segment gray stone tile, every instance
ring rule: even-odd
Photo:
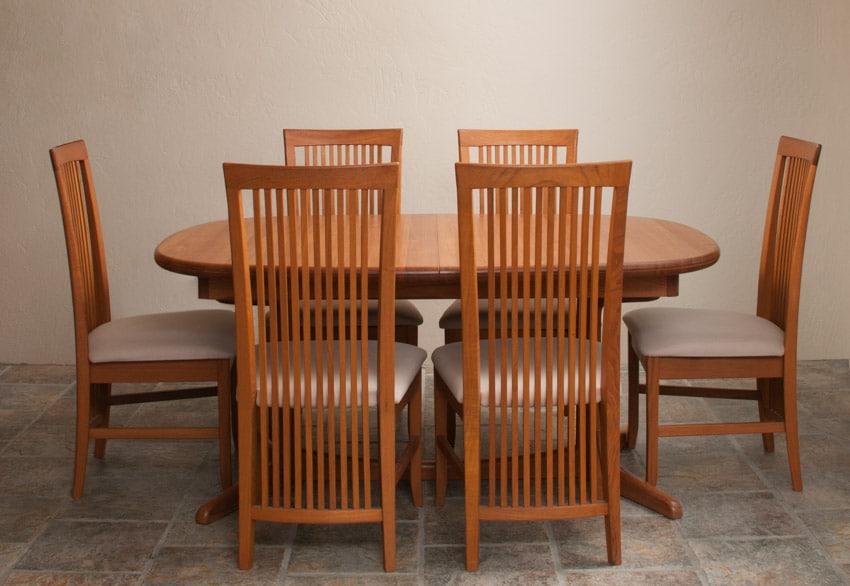
[[[161,539],[168,525],[164,522],[115,522],[51,521],[14,567],[20,570],[37,570],[100,572],[139,572],[143,571],[155,547]]]
[[[68,498],[41,496],[37,494],[24,494],[22,495],[7,495],[0,499],[0,542],[28,542],[33,540],[41,531],[47,523]]]
[[[36,384],[69,384],[75,382],[76,372],[76,368],[72,365],[23,365],[9,365],[0,372],[0,383],[15,383],[22,382]]]
[[[344,525],[299,525],[293,546],[288,568],[288,574],[379,573],[383,571],[383,546],[381,529],[379,523],[361,523]],[[397,571],[403,573],[417,571],[418,562],[419,536],[418,526],[410,523],[396,523],[396,541]]]
[[[613,569],[607,572],[584,572],[572,571],[562,572],[561,576],[566,584],[578,586],[605,586],[619,584],[630,586],[695,586],[703,584],[699,571],[691,569],[630,570],[624,569]]]
[[[831,559],[837,563],[846,565],[850,564],[850,509],[832,510],[802,512],[798,515],[805,525],[816,537],[823,546]]]
[[[800,536],[805,531],[786,510],[781,502],[771,492],[759,491],[746,493],[706,492],[689,495],[681,501],[686,513],[678,523],[682,535],[688,539],[698,539],[712,537]]]
[[[490,584],[495,583],[558,584],[558,579],[555,570],[551,547],[546,543],[520,544],[482,545],[479,550],[479,570],[472,575],[465,571],[465,548],[461,546],[437,546],[427,547],[425,551],[425,582],[431,584]]]
[[[150,570],[146,575],[144,583],[148,585],[185,584],[224,585],[255,585],[280,583],[279,579],[285,552],[283,547],[255,547],[253,565],[252,569],[243,571],[238,568],[238,553],[236,548],[190,547],[164,547],[158,552]]]
[[[140,574],[113,572],[91,573],[69,572],[43,572],[14,570],[8,575],[7,579],[3,582],[4,586],[129,586],[139,584]]]
[[[691,542],[691,547],[707,577],[708,585],[759,584],[817,584],[822,586],[846,584],[845,577],[840,575],[822,552],[809,540],[802,538],[775,538],[771,539],[737,540],[729,539],[707,540],[695,540]]]

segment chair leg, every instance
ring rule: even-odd
[[[241,434],[238,438],[240,456],[238,460],[238,478],[239,482],[238,501],[238,565],[240,569],[247,570],[252,568],[254,555],[255,527],[256,523],[252,516],[252,505],[255,491],[261,481],[257,467],[258,439],[251,431],[253,427],[251,419],[256,418],[257,414],[253,406],[243,406],[239,414]]]
[[[395,441],[395,419],[390,417],[390,421],[382,421],[379,414],[378,432],[379,440],[380,465],[381,507],[384,567],[385,572],[394,572],[396,567],[396,476]]]
[[[637,437],[639,426],[639,360],[631,345],[631,337],[629,337],[628,350],[628,372],[627,379],[628,401],[627,409],[628,408],[627,431],[626,446],[630,449],[634,449],[636,445]]]
[[[781,381],[774,379],[757,379],[757,387],[759,395],[758,405],[760,421],[767,421],[771,412],[781,411],[781,405],[784,400],[782,396]],[[764,433],[762,436],[764,451],[769,453],[774,451],[775,447],[773,433]],[[776,385],[780,386],[777,393]],[[777,399],[780,403],[776,403]]]
[[[93,424],[99,427],[109,427],[110,423],[110,401],[112,389],[112,385],[105,383],[99,383],[97,384],[91,384],[89,388],[90,406],[89,421]],[[105,438],[95,440],[94,452],[94,456],[99,459],[104,459],[107,442]]]
[[[439,375],[435,372],[434,381],[435,447],[435,506],[444,506],[447,483],[448,464],[446,455],[442,451],[442,440],[447,440],[447,420],[454,417],[449,411],[445,395],[446,390],[443,382]]]
[[[787,455],[792,483],[793,491],[802,491],[803,487],[802,480],[798,431],[798,423],[796,389],[796,365],[792,364],[787,369],[784,380],[778,380],[776,385],[781,385],[785,427]]]
[[[653,486],[657,484],[658,470],[659,416],[659,390],[660,385],[657,361],[650,357],[646,363],[646,424],[646,481]]]
[[[219,362],[217,370],[217,384],[218,392],[217,396],[218,414],[219,459],[220,467],[220,477],[222,488],[227,490],[232,484],[232,474],[231,447],[232,443],[230,421],[231,398],[233,393],[232,382],[233,371],[230,360],[224,360]]]
[[[477,422],[471,425],[464,424],[464,482],[465,504],[466,566],[467,571],[477,571],[479,566],[480,528],[480,519],[479,512],[481,493],[481,464],[479,439],[477,435],[479,431]],[[464,421],[469,422],[465,416]]]
[[[89,428],[91,416],[91,404],[90,385],[78,375],[77,380],[77,401],[75,455],[72,494],[72,498],[76,500],[82,497],[86,473],[89,439]]]
[[[423,506],[422,477],[422,404],[421,381],[421,371],[414,383],[418,390],[413,394],[407,407],[408,413],[408,435],[411,440],[415,439],[417,443],[416,450],[411,460],[409,471],[412,499],[415,506],[419,507]]]
[[[394,572],[396,568],[396,546],[395,491],[394,474],[382,474],[383,493],[381,497],[383,510],[382,517],[382,525],[384,568],[385,572]]]
[[[609,509],[608,513],[604,518],[607,554],[609,565],[620,565],[622,561],[622,549],[620,503],[620,478],[619,445],[620,441],[619,432],[619,404],[615,410],[608,405],[599,409],[600,425],[600,431],[598,435],[599,457],[600,462],[599,471],[601,478],[600,484],[604,491],[604,498],[608,503]],[[608,437],[616,437],[617,445],[613,446],[609,445]],[[617,432],[611,433],[612,426]]]

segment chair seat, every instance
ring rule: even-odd
[[[400,402],[419,373],[428,353],[425,350],[413,345],[395,342],[395,382],[394,395],[395,403]],[[374,406],[377,401],[378,377],[378,340],[367,340],[368,380],[369,404]],[[333,368],[335,376],[334,389],[340,389],[340,383],[339,374],[340,344],[339,340],[333,340],[331,349],[334,362]],[[316,372],[316,362],[317,354],[315,342],[311,342],[311,363],[313,367],[312,372]],[[282,404],[283,392],[282,387],[283,373],[278,374],[277,386],[278,390],[278,399]],[[261,374],[259,355],[258,351],[257,364],[257,382],[258,388]],[[314,402],[317,396],[314,376],[311,386],[312,390],[311,396]],[[273,376],[270,364],[266,366],[266,375],[271,382]],[[356,356],[360,355],[362,344],[358,341],[354,351]],[[350,372],[346,369],[345,374],[347,379]],[[294,380],[294,373],[290,377],[290,381]],[[349,342],[343,342],[347,349]],[[338,396],[334,403],[338,406]],[[271,385],[268,393],[272,392]],[[346,384],[346,388],[351,386]]]
[[[414,303],[408,300],[396,300],[395,305],[395,322],[396,326],[415,326],[422,325],[424,321],[423,317],[421,313]],[[376,325],[378,320],[379,305],[377,300],[369,300],[367,303],[367,323],[370,325]],[[335,324],[337,315],[334,311],[334,322]],[[345,302],[346,313],[349,304]]]
[[[463,371],[462,342],[454,342],[442,346],[434,350],[432,354],[432,360],[435,371],[439,372],[440,376],[457,401],[462,404],[463,392]],[[480,380],[481,406],[489,406],[489,369],[488,364],[489,342],[484,340],[480,342]],[[601,375],[600,361],[598,361],[596,371],[596,401],[600,401]],[[501,342],[496,340],[496,371],[500,372],[501,357]],[[516,395],[523,396],[523,382],[521,378],[518,382],[519,390]],[[529,352],[530,360],[533,365],[535,357],[535,352],[533,346]],[[522,355],[524,340],[520,340],[518,344],[518,353]],[[507,375],[509,379],[513,374],[513,370],[509,364]],[[565,352],[564,368],[568,369],[568,356]],[[601,356],[602,346],[600,342],[597,346],[597,353]],[[560,338],[561,342],[567,344],[568,340]],[[586,392],[585,400],[590,396]],[[555,367],[552,374],[555,375]]]
[[[439,322],[439,327],[443,329],[458,330],[462,329],[461,310],[461,303],[459,299],[452,302],[446,309],[441,316]],[[479,318],[479,323],[486,324],[488,319],[488,313],[489,303],[484,300],[478,302]],[[495,310],[499,315],[501,306],[500,301],[497,299],[494,305]],[[517,314],[519,317],[519,326],[522,327],[522,311]],[[543,304],[543,314],[546,314],[545,300],[540,302]],[[552,317],[557,319],[557,313]],[[518,307],[522,307],[521,300]],[[535,305],[532,300],[532,307]],[[508,326],[511,325],[509,320]]]
[[[118,319],[102,324],[89,333],[89,358],[91,363],[124,362],[136,362],[217,359],[233,358],[235,354],[235,324],[233,311],[212,309],[142,315]]]
[[[678,308],[652,308],[639,309],[626,313],[623,318],[631,337],[633,348],[640,358],[648,356],[673,357],[733,357],[784,356],[784,331],[771,321],[751,314],[721,310]]]
[[[409,300],[396,300],[395,305],[395,320],[396,326],[422,325],[424,321],[422,314],[413,302]],[[378,304],[377,300],[370,300],[368,303],[368,318],[370,323],[377,323],[378,309]]]

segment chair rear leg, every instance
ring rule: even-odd
[[[422,376],[420,372],[413,384],[417,386],[418,392],[414,393],[407,407],[408,413],[408,435],[411,441],[414,437],[417,444],[416,450],[411,460],[409,472],[412,498],[414,505],[418,507],[423,506],[422,478],[422,404],[421,381]]]
[[[653,486],[657,485],[658,469],[659,417],[659,401],[660,383],[657,362],[652,358],[648,358],[646,366],[646,450],[646,481]]]
[[[454,414],[450,412],[445,395],[447,391],[442,380],[439,375],[435,373],[434,380],[434,402],[435,424],[435,506],[444,506],[446,492],[448,468],[447,456],[443,452],[443,441],[447,441],[447,419],[454,419]]]
[[[91,410],[89,414],[89,426],[105,427],[109,427],[110,423],[110,404],[112,385],[106,383],[90,384],[90,400]],[[94,456],[99,459],[104,459],[107,442],[105,438],[95,440]]]
[[[638,358],[631,345],[631,337],[629,337],[628,350],[628,372],[627,379],[628,401],[628,412],[626,440],[626,446],[630,449],[634,449],[636,445],[639,423],[639,373],[640,367]]]
[[[766,421],[770,419],[770,412],[781,411],[781,406],[783,401],[781,379],[757,379],[757,387],[759,395],[758,405],[760,421]],[[775,448],[774,433],[762,433],[763,447],[765,452],[773,452]]]
[[[77,393],[76,434],[74,467],[72,491],[72,498],[76,500],[82,497],[84,487],[87,463],[89,440],[89,429],[91,417],[91,394],[90,385],[78,376],[76,393]]]
[[[793,491],[802,491],[803,487],[801,469],[798,430],[798,417],[796,393],[796,371],[792,367],[792,372],[786,376],[787,383],[779,379],[774,387],[781,385],[783,393],[782,402],[785,427],[787,454]]]
[[[218,390],[217,399],[220,477],[222,488],[227,490],[232,484],[232,463],[231,410],[233,372],[230,359],[218,362],[217,371],[217,386]]]

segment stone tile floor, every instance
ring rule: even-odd
[[[0,584],[457,584],[850,584],[850,410],[850,371],[846,360],[801,362],[799,381],[804,492],[791,491],[782,436],[778,436],[776,453],[764,454],[758,436],[662,439],[659,486],[681,499],[685,515],[674,522],[627,501],[623,502],[623,564],[612,568],[605,563],[602,520],[483,525],[480,572],[465,573],[461,485],[454,484],[448,504],[439,510],[433,506],[432,487],[426,483],[426,507],[413,508],[405,486],[399,487],[398,572],[383,574],[378,525],[318,526],[259,525],[254,570],[242,572],[236,566],[237,529],[235,515],[205,527],[194,523],[195,508],[217,492],[216,446],[211,441],[112,442],[103,461],[90,460],[85,496],[77,503],[70,499],[74,409],[74,370],[67,366],[0,365]],[[670,398],[662,411],[680,418],[728,416],[740,408],[728,402]],[[194,403],[175,411],[175,406],[124,407],[121,418],[145,417],[214,418],[214,403]],[[642,473],[642,446],[622,454],[623,465]],[[426,376],[426,405],[430,379]]]

